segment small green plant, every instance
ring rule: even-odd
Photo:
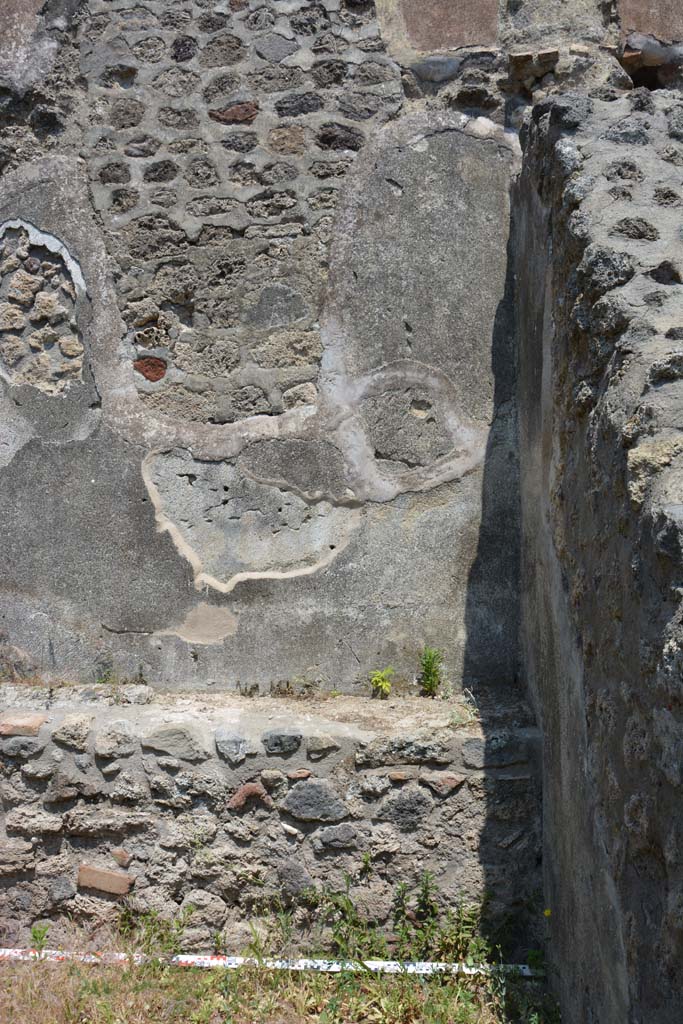
[[[537,949],[532,949],[528,951],[527,958],[527,965],[533,970],[541,972],[545,969],[545,958],[543,952]]]
[[[373,859],[371,851],[367,851],[362,854],[361,861],[361,865],[359,870],[359,874],[362,879],[368,879],[373,873]]]
[[[385,700],[391,692],[392,686],[391,680],[394,674],[394,670],[391,666],[381,670],[377,670],[372,673],[370,677],[370,681],[372,688],[373,695]]]
[[[422,653],[420,661],[420,675],[419,680],[424,694],[431,697],[435,696],[443,681],[442,675],[443,665],[443,653],[438,649],[425,646]]]
[[[31,929],[31,936],[32,948],[40,954],[42,955],[47,945],[50,924],[45,923],[43,924],[34,924]]]

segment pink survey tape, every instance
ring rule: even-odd
[[[544,972],[534,970],[526,965],[471,965],[459,963],[420,962],[381,960],[355,961],[324,959],[282,959],[245,957],[205,954],[180,954],[164,958],[118,952],[94,953],[54,950],[37,950],[13,948],[0,948],[0,961],[34,961],[63,962],[72,961],[90,964],[112,964],[126,962],[137,966],[149,962],[163,962],[173,966],[207,968],[238,969],[244,967],[256,967],[268,970],[313,971],[326,973],[363,972],[390,974],[435,975],[460,975],[473,976],[480,975],[511,974],[526,978],[542,977]]]

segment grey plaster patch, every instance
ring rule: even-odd
[[[359,512],[324,501],[309,503],[291,492],[244,477],[231,462],[199,462],[185,452],[176,451],[147,458],[145,465],[145,480],[156,509],[159,526],[171,535],[179,551],[192,565],[197,589],[205,585],[227,594],[240,582],[259,579],[289,579],[316,573],[331,563],[345,547],[359,522]]]

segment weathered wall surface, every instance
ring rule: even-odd
[[[578,96],[537,107],[525,140],[525,166],[519,185],[518,271],[520,278],[520,440],[523,542],[522,609],[525,661],[544,740],[545,865],[554,959],[558,966],[566,1021],[674,1022],[680,1018],[683,892],[681,818],[683,727],[681,716],[681,451],[680,421],[683,309],[680,214],[683,198],[683,104],[677,93],[640,91],[610,104]]]
[[[346,689],[386,663],[411,684],[424,642],[442,647],[452,680],[510,681],[517,671],[518,506],[511,280],[508,275],[509,185],[517,160],[516,126],[531,103],[572,83],[612,94],[632,83],[613,56],[619,37],[615,10],[602,3],[457,6],[457,19],[435,0],[422,17],[412,3],[208,3],[56,2],[12,5],[0,53],[0,367],[2,407],[0,506],[6,534],[0,614],[6,672],[62,679],[141,675],[164,686],[268,687],[295,679]]]
[[[59,693],[46,701],[46,690],[5,687],[0,700],[12,709],[1,714],[3,833],[0,842],[0,942],[7,946],[26,941],[33,921],[50,921],[50,942],[69,941],[69,919],[92,927],[117,918],[123,900],[132,909],[161,911],[165,917],[192,904],[195,908],[184,938],[188,948],[210,950],[221,932],[230,951],[238,952],[250,939],[249,922],[282,905],[298,905],[306,889],[344,890],[346,872],[354,878],[352,894],[371,920],[390,929],[393,896],[397,883],[416,884],[424,870],[433,871],[448,906],[489,894],[491,923],[509,916],[522,933],[529,907],[537,901],[540,830],[537,791],[538,734],[520,708],[507,716],[499,710],[488,723],[453,728],[451,708],[408,699],[383,705],[380,725],[373,706],[351,698],[294,704],[272,699],[154,701],[149,686],[121,686],[114,701],[101,687]],[[361,866],[369,858],[372,874],[363,882]]]
[[[511,681],[516,669],[516,464],[510,291],[506,286],[510,183],[517,142],[494,125],[447,108],[407,107],[401,67],[387,54],[371,5],[136,5],[94,2],[58,22],[49,72],[39,83],[7,78],[3,134],[11,146],[0,185],[0,366],[4,402],[0,509],[5,527],[3,590],[0,605],[6,667],[49,678],[90,679],[113,672],[171,686],[267,687],[292,679],[345,688],[386,663],[411,683],[424,642],[443,647],[452,678]]]
[[[678,208],[683,200],[683,118],[676,92],[631,92],[633,85],[682,86],[679,6],[638,0],[485,0],[262,2],[11,1],[0,43],[0,520],[3,525],[0,615],[2,676],[78,680],[136,676],[165,687],[262,689],[302,684],[347,689],[385,663],[410,682],[423,642],[442,646],[453,682],[487,682],[480,696],[502,701],[522,661],[544,735],[546,900],[567,1021],[615,1024],[676,1020],[682,935],[680,650],[680,440],[677,412],[683,326]],[[6,734],[3,803],[12,928],[68,904],[85,916],[99,911],[88,872],[78,893],[78,864],[110,870],[112,848],[134,838],[125,886],[152,905],[206,888],[222,920],[237,921],[236,874],[201,875],[171,819],[186,813],[210,818],[208,846],[253,850],[269,892],[322,871],[325,828],[342,828],[335,872],[375,841],[390,880],[425,863],[474,896],[492,886],[503,906],[524,878],[536,826],[529,779],[506,778],[491,722],[480,763],[470,764],[452,736],[444,758],[384,751],[376,766],[362,762],[360,729],[317,763],[304,739],[276,775],[258,724],[249,725],[250,753],[233,766],[215,747],[217,720],[203,707],[195,723],[202,756],[180,757],[138,742],[157,727],[153,711],[132,715],[130,753],[102,754],[90,724],[63,727],[62,710],[34,737]],[[298,826],[287,805],[310,762],[340,820]],[[414,840],[384,810],[403,799],[419,810]],[[115,814],[112,841],[77,831],[93,812]],[[520,166],[517,130],[525,124],[525,167],[511,207],[509,188]],[[517,647],[521,490],[522,658]],[[505,814],[521,833],[528,823],[529,845],[501,831]],[[469,777],[446,793],[443,773]],[[548,101],[572,89],[582,97]]]

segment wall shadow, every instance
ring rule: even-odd
[[[500,948],[506,962],[526,962],[529,952],[539,946],[543,920],[540,741],[521,675],[520,617],[521,515],[517,402],[517,342],[515,320],[515,217],[511,210],[504,295],[497,308],[491,342],[491,356],[494,385],[494,416],[487,442],[482,487],[482,512],[476,555],[468,579],[465,620],[467,634],[462,685],[470,689],[478,709],[485,740],[480,766],[485,794],[486,818],[480,837],[479,856],[487,897],[485,925],[487,939]],[[509,649],[496,660],[489,654],[506,643]],[[502,666],[499,674],[493,676],[490,665],[496,661]]]

